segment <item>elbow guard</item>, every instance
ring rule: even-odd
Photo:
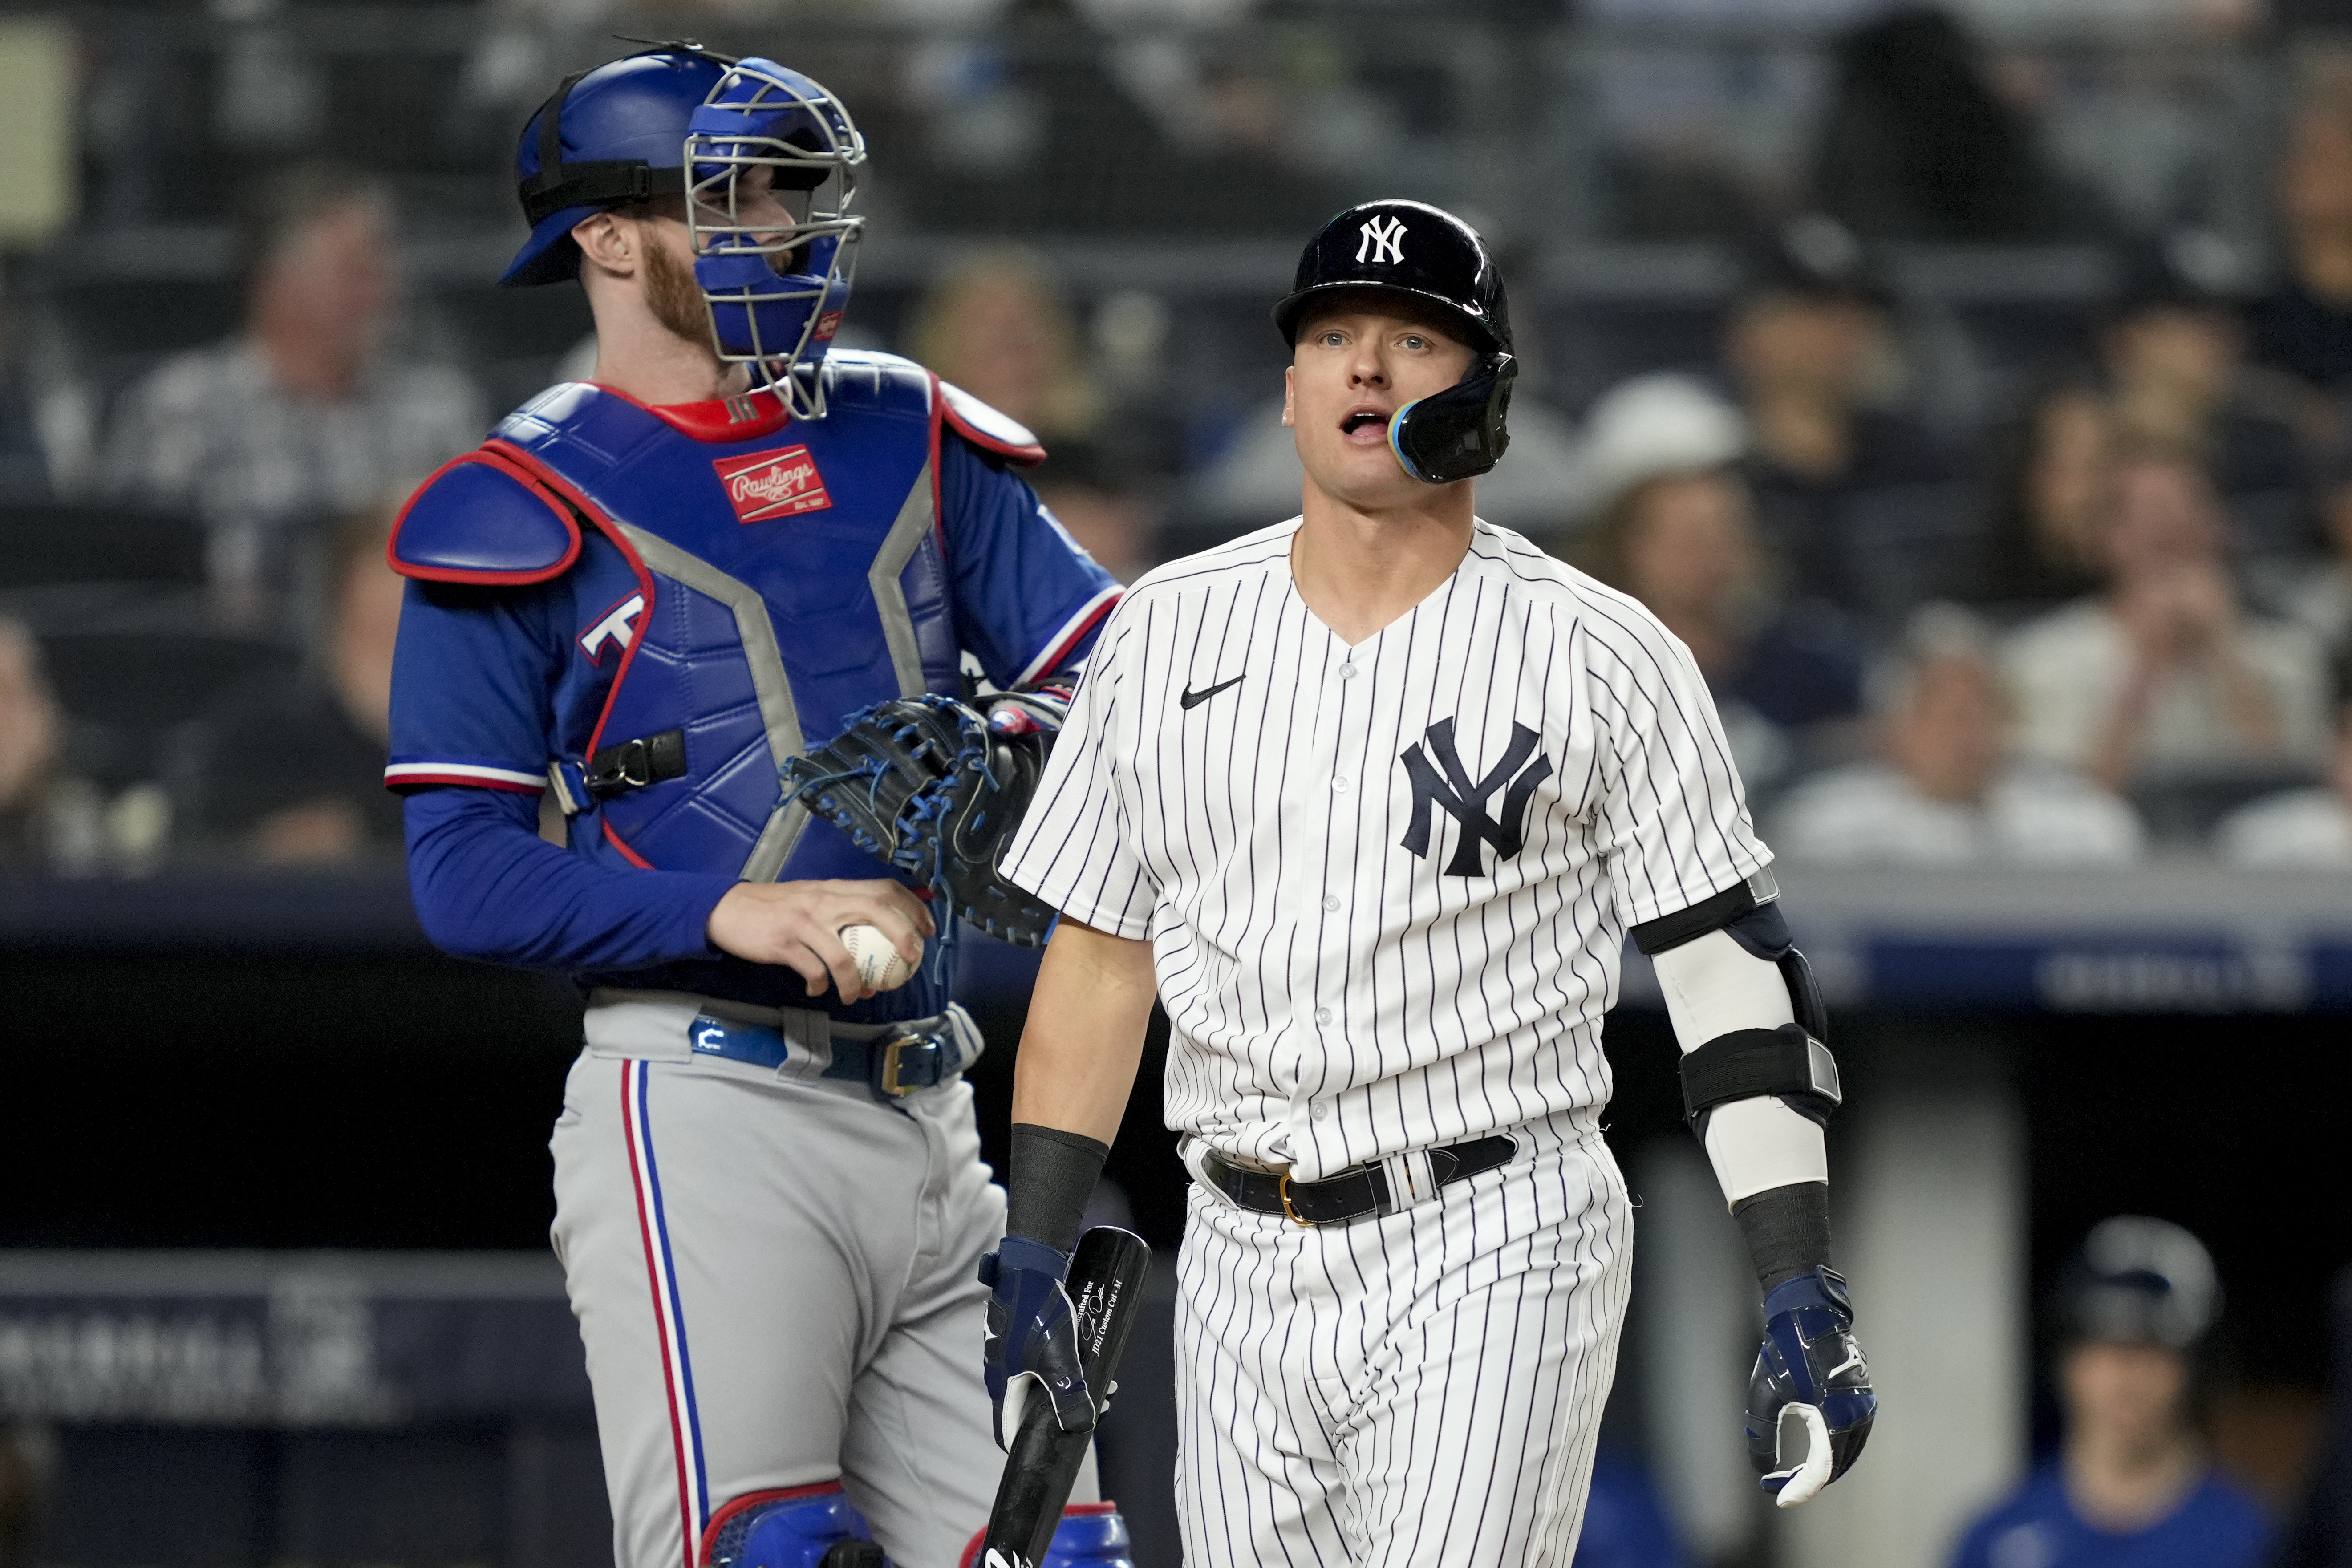
[[[1706,1117],[1717,1106],[1729,1101],[1768,1095],[1776,1097],[1817,1125],[1824,1125],[1842,1101],[1842,1089],[1835,1062],[1827,1046],[1793,1022],[1772,1029],[1739,1029],[1713,1039],[1683,1056],[1680,1066],[1686,1121],[1704,1141]]]
[[[1703,1141],[1707,1114],[1720,1103],[1763,1095],[1774,1095],[1819,1125],[1843,1102],[1839,1074],[1826,1042],[1828,1025],[1825,1006],[1809,963],[1794,944],[1779,905],[1777,883],[1768,869],[1696,905],[1633,928],[1633,936],[1639,950],[1653,957],[1721,929],[1752,956],[1777,966],[1790,996],[1794,1023],[1769,1028],[1735,1029],[1685,1053],[1681,1065],[1686,1120]]]

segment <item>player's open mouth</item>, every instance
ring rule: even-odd
[[[1339,423],[1343,435],[1351,437],[1358,437],[1360,433],[1368,429],[1375,429],[1381,432],[1383,437],[1390,416],[1388,411],[1367,405],[1351,410]]]

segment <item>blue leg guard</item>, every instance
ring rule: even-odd
[[[1134,1568],[1128,1529],[1114,1502],[1104,1502],[1069,1506],[1052,1537],[1042,1568]]]
[[[705,1531],[698,1562],[706,1568],[887,1568],[887,1561],[873,1542],[869,1527],[835,1482],[822,1485],[754,1493],[733,1500],[713,1516]]]
[[[1037,1568],[1134,1568],[1128,1529],[1114,1501],[1067,1506],[1048,1544],[1045,1556]],[[974,1534],[965,1549],[959,1568],[990,1568],[980,1561],[987,1532],[985,1529]]]

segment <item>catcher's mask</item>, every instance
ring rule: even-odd
[[[840,100],[811,79],[766,58],[751,58],[730,65],[688,122],[685,151],[688,222],[699,282],[721,360],[749,366],[754,389],[772,389],[797,418],[824,418],[826,405],[818,369],[845,310],[863,218],[850,213],[865,145]],[[805,195],[805,211],[793,212],[784,203],[793,192]]]

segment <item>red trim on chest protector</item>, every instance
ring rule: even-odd
[[[1048,453],[1034,437],[1027,443],[1018,443],[983,429],[966,417],[948,395],[940,377],[932,374],[932,401],[935,416],[944,418],[959,436],[976,447],[1005,458],[1016,467],[1030,468],[1045,462]],[[998,416],[1028,433],[1007,416],[998,413]],[[957,388],[958,395],[971,396]]]
[[[395,517],[385,547],[385,561],[397,574],[413,579],[465,584],[522,585],[549,581],[569,570],[577,562],[583,547],[582,534],[572,514],[541,479],[535,468],[516,462],[511,449],[499,449],[503,444],[494,442],[460,455],[441,466],[411,494]],[[425,566],[404,562],[397,553],[402,529],[411,511],[440,478],[465,464],[479,464],[511,479],[548,508],[568,534],[568,548],[559,560],[547,567],[518,572],[500,572]]]
[[[583,754],[592,757],[599,748],[610,715],[644,640],[657,602],[655,578],[632,544],[600,508],[583,492],[529,453],[494,437],[486,449],[496,448],[511,461],[523,466],[578,509],[579,515],[596,526],[629,564],[646,598],[646,608],[637,621],[637,633],[624,650]],[[605,834],[622,853],[645,869],[653,868],[612,835],[607,823]]]
[[[730,397],[672,405],[650,405],[603,383],[590,383],[602,392],[633,405],[691,438],[704,443],[724,443],[759,438],[783,428],[791,420],[790,411],[772,392],[763,391]]]

